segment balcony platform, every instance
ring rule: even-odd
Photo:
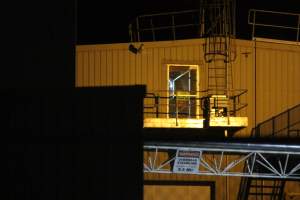
[[[211,120],[210,121],[209,126],[212,127],[241,127],[243,128],[248,126],[248,117],[213,117],[209,119]]]
[[[145,118],[144,121],[144,128],[197,128],[199,129],[204,128],[204,118],[195,119],[191,118],[178,118],[176,121],[176,118]],[[214,117],[212,118],[211,118],[209,123],[209,127],[228,128],[240,127],[243,128],[247,126],[248,124],[248,118],[246,117]]]
[[[144,136],[145,141],[160,140],[197,140],[204,137],[207,138],[222,138],[231,137],[238,131],[244,128],[248,125],[248,117],[216,117],[211,119],[208,127],[203,126],[205,122],[204,118],[196,119],[182,118],[178,119],[176,124],[176,118],[144,118]]]
[[[198,119],[184,118],[180,118],[176,120],[176,118],[148,118],[144,119],[144,128],[204,128],[204,119]]]
[[[178,119],[176,124],[176,118],[144,118],[144,125],[143,136],[145,141],[165,140],[169,141],[170,140],[197,140],[203,138],[215,138],[213,139],[231,137],[238,131],[244,128],[248,125],[248,117],[216,117],[210,119],[210,125],[207,127],[204,126],[204,118],[197,119],[193,119],[183,118]]]

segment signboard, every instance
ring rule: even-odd
[[[193,151],[181,150],[177,150],[176,157],[173,169],[174,174],[175,173],[196,173],[199,171],[200,157],[200,151]]]

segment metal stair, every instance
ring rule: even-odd
[[[261,137],[270,138],[284,137],[287,138],[299,138],[300,136],[300,104],[298,104],[293,107],[286,110],[260,123],[254,128],[252,129],[251,133],[251,137],[254,138],[263,138]]]
[[[267,138],[275,138],[279,137],[292,138],[299,137],[299,131],[300,123],[299,119],[300,113],[300,104],[299,104],[259,124],[254,128],[252,130],[251,137],[256,139]],[[285,184],[285,180],[281,179],[258,179],[256,178],[242,177],[238,196],[237,200],[258,199],[262,199],[279,200],[283,199],[284,188]],[[291,170],[290,166],[294,166],[299,158],[295,158],[289,160],[288,171]],[[281,160],[281,163],[284,163],[284,158],[277,156],[276,159],[272,159],[269,161],[273,164],[278,163],[278,160]],[[258,167],[256,170],[260,170]],[[244,172],[246,169],[245,165]]]
[[[251,178],[243,177],[242,180],[242,184],[240,188],[239,195],[237,199],[240,200],[249,200],[253,199],[258,200],[282,200],[284,192],[285,180],[275,179],[265,179]]]
[[[242,177],[238,195],[237,200],[283,200],[284,190],[286,179],[268,178],[260,178],[246,177]],[[269,163],[275,166],[274,164],[284,160],[286,159],[279,155],[277,156],[268,158],[266,155],[266,159],[268,159]],[[255,164],[254,168],[254,172],[263,174],[268,172],[268,171],[265,167],[264,169],[260,166]],[[290,162],[288,163],[295,163],[296,159],[292,159],[288,161]],[[248,166],[244,165],[244,171],[247,171],[247,167]],[[286,168],[290,169],[291,168],[287,166]],[[251,158],[249,162],[252,162]]]

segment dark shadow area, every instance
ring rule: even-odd
[[[6,163],[7,167],[6,172],[5,189],[8,195],[7,200],[38,199],[48,200],[57,199],[71,200],[96,199],[142,199],[142,180],[143,175],[142,156],[142,119],[143,97],[146,90],[143,86],[131,87],[97,88],[80,88],[67,90],[59,89],[43,89],[11,90],[1,91],[1,117],[5,120],[0,131],[8,136],[5,141],[7,159]]]
[[[75,52],[76,30],[76,1],[66,0],[68,1],[40,1],[30,0],[25,2],[7,1],[2,3],[1,37],[2,41],[1,46],[3,50],[2,59],[2,64],[0,76],[0,88],[72,88],[75,84]]]

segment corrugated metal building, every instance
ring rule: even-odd
[[[207,80],[208,74],[207,65],[204,61],[202,47],[204,43],[204,39],[189,39],[185,40],[150,42],[144,42],[142,52],[135,54],[129,51],[129,43],[118,44],[84,45],[77,46],[76,51],[76,87],[101,86],[130,85],[138,85],[142,84],[147,86],[147,92],[168,90],[168,72],[169,66],[175,65],[182,66],[196,66],[199,78],[198,83],[198,90],[205,90],[207,87]],[[300,45],[297,43],[282,41],[258,39],[252,41],[244,40],[235,40],[236,46],[236,59],[232,64],[233,89],[246,89],[247,93],[241,99],[249,105],[245,108],[237,112],[237,116],[244,116],[248,117],[248,126],[235,134],[236,136],[249,137],[252,129],[258,124],[300,103],[300,84],[297,83],[300,76]],[[240,182],[240,178],[236,177],[207,177],[193,175],[163,174],[145,174],[144,177],[146,181],[159,181],[165,185],[164,181],[175,181],[177,185],[184,185],[195,182],[200,181],[207,184],[200,186],[192,186],[185,188],[184,195],[180,194],[181,190],[176,190],[170,198],[175,199],[192,199],[194,188],[198,188],[197,192],[201,191],[209,196],[201,199],[214,199],[206,190],[208,186],[212,190],[216,190],[215,199],[235,199],[238,192]],[[164,198],[160,195],[173,188],[163,187],[167,190],[161,191],[161,187],[155,188],[152,184],[148,185],[145,181],[144,194],[144,198],[148,200]],[[286,191],[296,191],[295,182],[287,183]],[[135,43],[134,46],[138,46],[142,43]],[[230,162],[230,157],[228,157],[226,162]],[[161,154],[161,158],[168,156]]]
[[[128,85],[145,84],[148,92],[155,91],[168,90],[168,83],[167,66],[172,64],[185,65],[194,65],[198,66],[200,79],[199,82],[199,90],[204,90],[207,86],[207,64],[203,61],[202,39],[193,39],[189,40],[168,41],[156,42],[146,42],[141,53],[135,54],[131,53],[128,49],[129,44],[79,45],[76,50],[76,87],[99,86]],[[240,111],[238,115],[248,117],[248,125],[247,129],[240,131],[239,135],[247,136],[255,125],[271,117],[292,107],[300,102],[300,86],[297,82],[300,72],[299,66],[300,62],[300,46],[296,43],[291,43],[271,41],[256,41],[236,40],[237,52],[237,57],[233,65],[233,85],[234,89],[248,89],[242,100],[249,105]]]

